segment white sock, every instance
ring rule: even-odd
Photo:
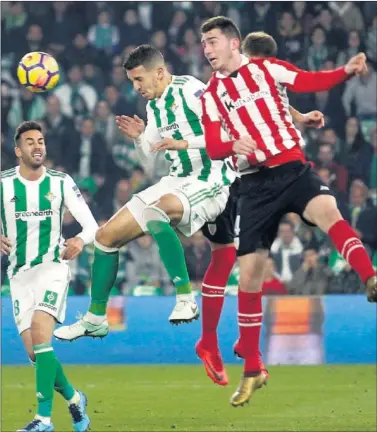
[[[84,318],[84,320],[94,325],[99,325],[103,323],[106,319],[106,315],[96,315],[88,311],[83,318]]]
[[[80,403],[80,394],[75,389],[75,393],[74,395],[71,399],[67,401],[68,405],[74,404],[77,405]]]
[[[49,425],[51,422],[51,418],[49,417],[45,417],[38,415],[37,416],[36,414],[35,419],[42,421],[42,423],[47,424]]]
[[[195,303],[195,298],[193,293],[188,293],[190,294],[178,294],[176,295],[177,299],[177,301],[194,301]]]

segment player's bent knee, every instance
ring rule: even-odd
[[[265,265],[267,256],[267,252],[263,251],[250,254],[239,257],[240,269],[240,278],[239,285],[241,291],[252,292],[257,292],[261,291],[264,277]]]
[[[343,218],[337,206],[336,199],[332,196],[319,196],[314,199],[308,204],[307,209],[304,214],[304,217],[308,216],[308,220],[317,225],[321,229],[326,232],[337,222]]]
[[[155,221],[165,222],[170,223],[170,218],[163,209],[160,208],[155,205],[148,205],[143,211],[142,215],[143,221],[146,225],[150,222]]]
[[[119,247],[118,242],[114,235],[114,232],[105,225],[104,225],[97,230],[95,237],[95,246],[105,252],[113,252],[117,251]]]
[[[162,196],[159,200],[154,206],[158,208],[163,211],[169,218],[172,223],[179,223],[183,217],[184,209],[184,205],[181,198],[175,194],[169,194]]]

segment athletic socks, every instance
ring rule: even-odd
[[[51,417],[52,406],[57,367],[57,363],[54,351],[51,344],[40,344],[33,347],[36,358],[36,391],[38,404],[37,411],[37,415],[44,418],[43,422],[44,422]]]
[[[224,294],[226,285],[231,271],[236,260],[236,251],[234,246],[213,250],[210,264],[205,274],[202,285],[202,345],[208,349],[216,349],[218,345],[217,334],[217,329],[224,301]]]
[[[99,316],[100,322],[95,322],[89,321],[93,324],[101,324],[106,314],[107,303],[109,298],[110,292],[115,282],[118,270],[119,258],[119,250],[105,247],[96,243],[95,246],[94,259],[92,269],[91,304],[90,302],[89,312],[93,315]]]
[[[259,350],[260,334],[262,323],[262,292],[254,293],[245,292],[238,290],[238,321],[240,337],[239,340],[239,345],[245,358],[244,370],[245,374],[250,376],[259,374],[261,369],[260,355]]]
[[[337,249],[342,256],[358,274],[364,285],[369,278],[375,275],[372,263],[362,243],[355,232],[347,221],[341,220],[337,222],[329,229],[328,234]]]

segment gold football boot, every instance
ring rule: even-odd
[[[259,375],[251,377],[243,377],[239,386],[236,391],[232,396],[230,402],[233,407],[243,406],[245,403],[249,402],[249,400],[255,391],[261,388],[262,386],[267,384],[268,374],[263,370]]]

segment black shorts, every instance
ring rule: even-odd
[[[233,183],[230,188],[230,192],[226,207],[222,214],[218,216],[213,223],[207,223],[203,226],[202,231],[204,235],[209,241],[223,245],[233,243],[234,239],[234,226],[237,210],[238,188],[239,188],[240,180],[236,179]]]
[[[310,165],[295,161],[273,168],[263,168],[256,173],[243,176],[240,183],[235,227],[237,254],[239,256],[254,252],[258,249],[270,249],[277,234],[279,224],[282,217],[289,212],[297,213],[307,223],[311,224],[303,218],[303,213],[309,201],[320,194],[333,195],[329,188],[314,171]]]

